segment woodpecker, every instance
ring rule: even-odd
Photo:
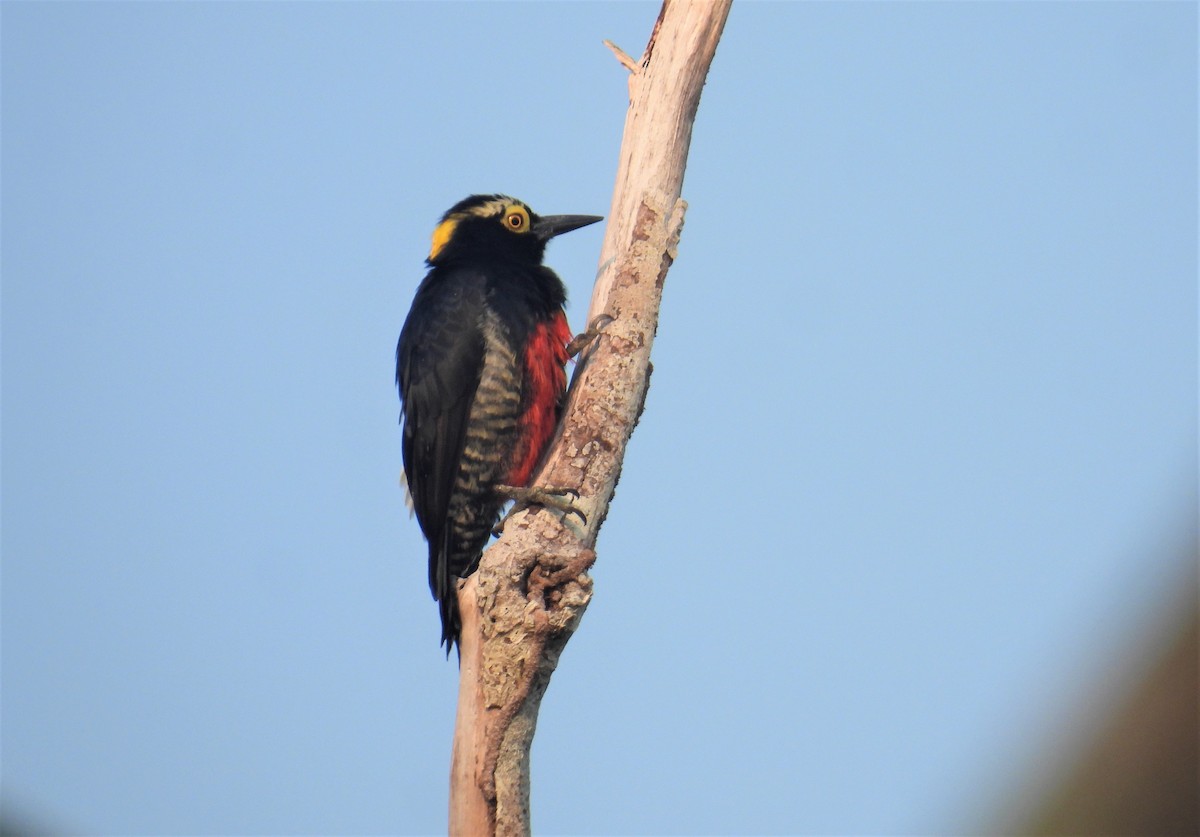
[[[538,216],[525,203],[504,195],[472,195],[448,209],[435,228],[426,264],[431,268],[418,288],[398,341],[396,379],[400,394],[404,473],[416,517],[428,544],[430,588],[439,605],[446,654],[460,640],[461,623],[457,603],[457,581],[473,573],[507,497],[499,486],[527,487],[557,425],[566,391],[566,366],[572,334],[563,311],[567,293],[561,279],[542,262],[547,243],[552,237],[603,220],[597,215]]]

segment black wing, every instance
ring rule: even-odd
[[[429,545],[431,591],[440,602],[452,602],[456,594],[446,567],[447,509],[462,453],[468,415],[480,380],[485,342],[480,328],[487,294],[483,275],[464,269],[434,268],[420,286],[397,345],[397,381],[402,402],[402,452],[406,476],[418,521]]]

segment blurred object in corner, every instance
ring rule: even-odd
[[[1101,728],[1095,741],[1088,747],[1062,783],[1048,793],[1022,833],[1034,835],[1200,835],[1200,602],[1194,563],[1188,577],[1190,607],[1174,632],[1165,636],[1158,659]]]

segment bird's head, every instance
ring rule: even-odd
[[[453,258],[477,256],[486,259],[503,259],[540,264],[548,241],[555,236],[602,220],[602,216],[580,215],[538,216],[523,202],[504,195],[472,195],[449,208],[434,230],[428,264],[435,265]]]

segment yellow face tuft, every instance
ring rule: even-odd
[[[455,229],[459,221],[458,217],[453,216],[441,222],[435,229],[432,236],[432,241],[430,253],[428,257],[430,261],[434,260],[452,238]]]
[[[530,210],[525,204],[512,198],[502,197],[448,216],[433,231],[429,261],[435,260],[452,238],[460,221],[468,217],[487,218],[496,218],[508,231],[518,234],[529,233],[531,226]]]

